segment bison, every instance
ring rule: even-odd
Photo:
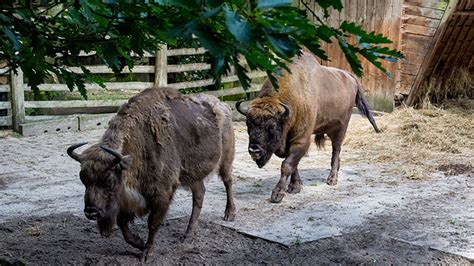
[[[270,200],[276,203],[280,202],[287,193],[299,193],[302,187],[302,183],[298,171],[298,163],[307,152],[310,145],[312,134],[315,134],[315,142],[319,148],[324,146],[325,134],[332,140],[332,149],[331,170],[327,179],[327,184],[336,185],[340,163],[340,157],[341,147],[351,115],[354,102],[362,115],[366,116],[376,131],[380,132],[371,114],[367,103],[363,96],[361,84],[353,75],[343,70],[320,65],[315,56],[304,48],[301,55],[294,58],[289,67],[291,74],[287,72],[278,77],[279,90],[275,90],[268,79],[264,82],[257,98],[250,103],[248,109],[243,108],[240,100],[236,104],[236,109],[245,116],[249,137],[249,143],[248,150],[252,158],[261,169],[275,153],[279,158],[285,158],[281,166],[281,178],[273,190]],[[291,179],[287,188],[287,180],[291,175]]]
[[[230,221],[234,219],[236,212],[233,198],[231,174],[235,148],[231,109],[213,96],[205,95],[184,96],[175,90],[168,88],[150,88],[133,97],[120,108],[116,116],[109,121],[109,126],[99,142],[85,150],[81,155],[73,150],[87,143],[74,144],[66,150],[68,155],[81,163],[80,178],[85,187],[85,202],[84,215],[91,220],[96,220],[101,234],[107,237],[116,224],[120,228],[126,242],[142,251],[140,261],[146,260],[152,251],[155,235],[166,214],[175,191],[181,185],[191,189],[193,203],[192,212],[186,232],[183,238],[194,237],[205,193],[204,178],[216,172],[220,176],[226,188],[227,198],[224,220]],[[141,217],[148,214],[148,238],[146,243],[128,228],[128,223],[133,221],[135,217]]]

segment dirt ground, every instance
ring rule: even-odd
[[[247,135],[244,123],[236,123],[236,156],[233,175],[238,215],[234,222],[222,221],[225,203],[225,192],[222,182],[214,177],[208,182],[201,219],[198,239],[191,243],[180,243],[179,238],[184,232],[191,209],[190,193],[182,188],[178,191],[165,223],[158,234],[153,255],[148,262],[165,264],[192,263],[220,264],[225,263],[275,264],[351,263],[376,264],[433,263],[468,265],[474,263],[474,183],[472,142],[474,133],[470,132],[458,153],[434,152],[433,156],[407,159],[401,155],[400,159],[380,160],[384,141],[392,143],[394,135],[383,133],[374,137],[380,145],[371,145],[372,139],[364,143],[373,132],[365,119],[355,115],[351,121],[347,142],[343,147],[341,168],[338,186],[326,186],[325,180],[329,172],[330,148],[320,151],[313,146],[300,165],[300,173],[305,187],[301,193],[287,195],[280,204],[269,203],[269,197],[279,175],[280,159],[274,158],[262,169],[258,169],[247,153]],[[138,251],[126,244],[118,229],[108,238],[101,238],[95,225],[82,215],[84,189],[78,178],[79,165],[65,154],[65,149],[72,143],[83,141],[96,141],[104,130],[94,130],[85,132],[69,132],[31,137],[4,136],[0,138],[0,265],[12,263],[39,264],[126,264],[137,263]],[[409,177],[406,173],[418,168],[432,171],[422,178]],[[138,219],[133,227],[142,236],[146,235],[145,219]],[[390,118],[376,117],[386,132],[394,131],[388,126]]]

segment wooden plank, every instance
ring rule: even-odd
[[[20,130],[19,132],[24,136],[28,136],[39,135],[47,133],[58,133],[72,131],[78,131],[78,118],[67,118],[65,119],[61,119],[45,121],[28,123],[24,123],[19,126]]]
[[[106,82],[104,84],[107,90],[142,90],[153,87],[154,84],[151,82]],[[69,91],[67,85],[63,84],[42,84],[38,87],[40,91]],[[102,90],[104,89],[97,84],[93,84],[88,83],[85,86],[87,90]],[[31,88],[24,84],[24,91],[31,91]]]
[[[160,49],[156,52],[155,63],[155,78],[154,85],[155,87],[159,87],[166,86],[168,83],[167,72],[168,74],[167,65],[168,65],[167,60],[167,46],[165,45],[160,45]]]
[[[4,67],[0,68],[0,75],[4,75],[9,74],[9,70],[11,70],[7,67]]]
[[[421,66],[422,65],[415,64],[411,64],[408,62],[402,62],[400,65],[400,72],[403,73],[412,73],[416,74],[420,68]]]
[[[429,8],[420,7],[416,6],[406,5],[404,7],[404,13],[408,15],[413,15],[427,17],[427,18],[440,19],[443,17],[444,12],[441,10],[437,10]]]
[[[84,131],[82,130],[87,130],[99,128],[107,128],[108,126],[108,122],[117,114],[115,113],[111,113],[107,114],[93,114],[89,115],[89,114],[80,115],[79,118],[79,130]]]
[[[70,100],[66,101],[29,101],[25,102],[25,108],[69,108],[92,107],[99,107],[116,106],[120,106],[128,101],[126,100],[88,100],[90,101],[84,100]]]
[[[173,65],[168,65],[168,73],[176,73],[192,71],[198,71],[207,70],[211,69],[211,65],[206,63],[190,63],[192,64]]]
[[[0,85],[0,92],[9,92],[10,90],[10,85],[6,84],[4,85]]]
[[[20,129],[20,124],[24,123],[25,119],[24,92],[23,76],[23,72],[19,68],[16,74],[11,72],[11,99],[12,119],[12,123],[13,129],[18,133]]]
[[[400,76],[400,80],[405,83],[409,84],[413,84],[415,80],[416,76],[416,72],[415,74],[407,73],[401,73]]]
[[[401,51],[404,53],[408,53],[421,55],[425,55],[427,48],[428,47],[426,47],[411,43],[405,43],[401,45]]]
[[[186,82],[182,82],[178,83],[168,84],[168,87],[179,89],[191,88],[208,86],[214,84],[214,80],[212,79],[204,79],[206,80],[201,80]],[[249,77],[252,78],[266,77],[266,73],[261,71],[254,71],[249,74]],[[232,76],[222,78],[222,83],[239,81],[238,80],[237,74]]]
[[[430,44],[432,40],[432,37],[419,35],[412,34],[404,32],[402,36],[403,36],[401,43],[402,45],[405,44],[411,44],[422,47],[422,48],[426,48],[430,47]]]
[[[87,52],[81,51],[78,55],[78,56],[83,57],[93,56],[97,54],[95,51]],[[154,57],[155,55],[151,53],[145,51],[143,55],[143,57]],[[131,55],[133,57],[141,57],[136,53],[132,52]]]
[[[401,60],[402,63],[414,64],[417,65],[421,65],[424,59],[424,55],[415,54],[409,53],[404,53],[405,56],[406,57]]]
[[[427,27],[436,28],[439,26],[440,20],[436,19],[419,16],[409,15],[405,15],[402,20],[402,23],[405,24],[409,24],[423,26]]]
[[[130,69],[126,67],[120,72],[123,73],[154,73],[154,66],[137,65],[132,68],[134,69]],[[114,74],[114,73],[108,66],[102,65],[98,65],[100,66],[85,66],[91,73],[110,74]],[[83,73],[82,69],[79,67],[68,67],[69,70],[75,73]]]
[[[0,126],[11,126],[12,124],[12,117],[10,116],[0,116]]]
[[[167,56],[175,56],[192,55],[197,55],[206,53],[206,50],[203,48],[183,48],[179,49],[173,49],[167,50]]]
[[[404,2],[411,5],[428,8],[440,10],[444,11],[447,5],[447,1],[433,0],[405,0]]]
[[[229,89],[222,90],[208,91],[202,93],[213,95],[217,97],[221,97],[234,95],[246,93],[255,92],[260,91],[260,86],[254,85],[252,85],[251,88],[250,88],[246,91],[241,87],[237,87]]]
[[[26,116],[25,119],[25,123],[30,123],[44,121],[52,120],[65,119],[76,118],[77,120],[78,115],[76,114],[74,115],[34,115]]]
[[[0,109],[7,109],[11,108],[11,104],[10,102],[6,102],[0,101]]]
[[[435,28],[428,27],[416,25],[408,24],[403,24],[402,27],[403,28],[405,32],[412,34],[427,36],[434,36],[435,33],[437,29]]]

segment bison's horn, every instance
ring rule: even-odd
[[[280,104],[284,107],[285,111],[282,116],[284,117],[288,117],[289,113],[290,115],[290,110],[288,106],[286,104],[282,103]]]
[[[240,107],[243,101],[244,103],[244,100],[243,100],[238,100],[240,101],[236,102],[236,108],[238,112],[245,116],[247,116],[247,111],[249,110],[242,110]]]
[[[87,144],[87,142],[83,142],[81,143],[75,144],[71,146],[67,149],[67,153],[70,157],[79,162],[80,162],[79,154],[77,154],[74,150],[86,144]]]
[[[115,158],[112,164],[113,165],[115,165],[121,162],[123,157],[121,153],[117,151],[107,147],[103,146],[101,146],[102,149],[107,152],[113,155]]]

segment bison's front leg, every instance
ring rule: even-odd
[[[298,169],[295,169],[295,170],[291,176],[290,184],[288,186],[287,192],[293,194],[298,193],[301,191],[303,184],[303,183],[299,175]]]
[[[286,185],[288,177],[294,173],[297,169],[298,164],[301,159],[307,151],[309,146],[309,142],[293,144],[292,145],[289,150],[289,154],[286,159],[282,162],[281,169],[281,176],[279,181],[273,190],[271,196],[270,201],[274,203],[279,203],[283,198],[286,195],[287,185]]]
[[[131,218],[130,218],[126,215],[121,214],[118,216],[117,223],[121,230],[123,235],[126,242],[136,248],[143,250],[145,246],[144,241],[137,235],[130,231],[128,224],[128,222],[132,220]]]
[[[154,239],[155,235],[164,219],[170,203],[171,197],[168,199],[163,198],[161,198],[159,203],[152,207],[151,211],[148,218],[148,238],[142,253],[140,257],[140,262],[146,262],[148,258],[152,253],[153,248],[154,244]]]

